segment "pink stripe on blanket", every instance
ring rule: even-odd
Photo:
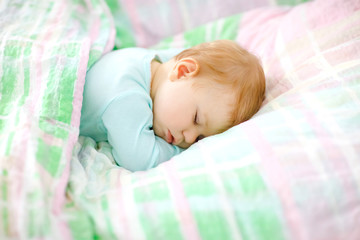
[[[5,230],[18,237],[22,234],[21,230],[28,220],[26,213],[27,205],[27,201],[26,192],[28,183],[25,178],[27,170],[26,166],[20,159],[24,158],[24,156],[31,156],[32,152],[29,151],[33,148],[29,147],[30,129],[27,124],[23,129],[17,131],[14,137],[13,148],[12,150],[15,154],[4,163],[5,167],[9,163],[9,179],[12,180],[16,179],[16,181],[8,182],[9,196],[6,198],[11,199],[9,202],[11,207],[9,207],[10,211],[9,221],[16,224],[9,224],[9,229]]]
[[[127,210],[132,208],[129,208],[124,200],[125,196],[124,193],[126,190],[124,192],[124,184],[122,181],[121,177],[122,171],[119,172],[121,173],[116,175],[116,191],[114,194],[115,201],[109,201],[110,207],[109,205],[109,209],[117,209],[116,214],[115,214],[119,224],[121,224],[121,233],[118,229],[114,229],[119,237],[120,235],[122,239],[136,239],[136,231],[132,230],[132,223],[131,225],[133,214],[128,212]]]
[[[353,14],[356,10],[360,10],[360,1],[356,0],[318,0],[307,3],[305,12],[308,19],[306,23],[310,28],[315,29],[320,27],[327,26],[339,20],[349,16],[349,14]]]
[[[70,164],[69,160],[66,164],[65,169],[62,176],[59,180],[56,185],[56,189],[54,192],[54,196],[52,206],[52,212],[57,216],[61,215],[62,211],[62,207],[65,202],[65,188],[68,180]],[[63,239],[71,239],[71,232],[69,227],[64,219],[58,218],[56,222]],[[54,18],[50,26],[58,26],[61,21],[64,21],[63,14],[67,5],[59,2],[60,6],[55,7],[59,10],[53,14]],[[71,133],[70,133],[69,141],[67,142],[71,143],[64,148],[65,156],[66,157],[62,156],[62,162],[65,159],[71,159],[71,152],[73,147],[75,143],[71,138]],[[47,33],[42,41],[47,42],[51,37],[54,31],[50,27]]]
[[[179,218],[180,224],[184,239],[198,240],[202,239],[198,231],[196,222],[192,214],[192,212],[188,202],[188,198],[186,196],[182,183],[172,162],[168,162],[160,165],[165,168],[165,175],[169,188],[172,200],[175,206],[175,209],[178,209],[177,214]]]
[[[73,148],[78,138],[78,130],[80,122],[82,99],[83,87],[85,82],[85,78],[89,56],[90,42],[87,40],[83,42],[80,53],[79,66],[78,65],[77,79],[74,83],[75,85],[74,89],[73,102],[73,109],[71,121],[71,125],[74,129],[78,129],[70,132],[66,147],[65,146],[63,160],[71,159]],[[70,173],[70,161],[67,161],[62,175],[59,180],[57,187],[55,191],[55,196],[53,199],[52,210],[55,215],[61,215],[63,207],[65,203],[65,189],[68,182],[69,177]],[[68,227],[65,222],[59,221],[58,223],[60,228],[66,233],[70,240],[70,235]]]
[[[101,22],[99,17],[97,17],[91,25],[90,37],[92,43],[96,40],[99,34],[100,30]]]
[[[103,56],[106,53],[111,52],[109,51],[113,50],[115,43],[116,31],[113,23],[110,28],[109,38],[104,49]]]
[[[290,9],[288,8],[273,8],[269,8],[264,11],[263,9],[259,9],[247,12],[243,16],[240,23],[239,30],[236,40],[237,42],[250,51],[256,53],[262,53],[262,55],[271,55],[274,46],[264,46],[264,39],[272,38],[274,39],[271,43],[275,42],[275,34],[279,28],[280,23],[283,19]],[[261,47],[261,51],[256,50]]]
[[[143,46],[146,42],[147,41],[145,35],[146,35],[143,31],[142,25],[141,24],[141,20],[138,14],[136,4],[134,0],[124,0],[123,5],[124,3],[128,17],[131,18],[132,21],[131,22],[134,29],[134,31],[136,38],[137,43],[135,44],[138,46]]]
[[[265,138],[262,131],[260,131],[258,127],[254,121],[248,121],[243,129],[247,135],[248,138],[260,156],[263,161],[261,161],[261,166],[265,176],[267,175],[268,183],[277,193],[284,209],[283,213],[287,223],[289,227],[289,233],[291,233],[291,239],[295,240],[299,240],[312,239],[302,230],[306,229],[303,222],[300,214],[297,209],[296,203],[293,197],[292,198],[291,188],[288,184],[289,182],[289,178],[284,171],[283,167],[281,165],[278,161],[278,157],[274,151],[273,151],[272,147]],[[285,226],[284,229],[288,229]]]
[[[327,128],[324,128],[324,123],[322,123],[320,119],[316,117],[316,114],[310,111],[304,111],[304,114],[307,120],[311,125],[317,140],[320,142],[323,149],[327,149],[324,152],[325,156],[323,163],[326,169],[330,176],[337,179],[342,185],[341,189],[343,189],[342,193],[342,197],[346,199],[346,201],[350,201],[353,199],[357,199],[358,190],[355,184],[356,182],[353,176],[349,175],[351,172],[350,168],[346,160],[347,159],[342,152],[339,144],[338,143],[338,136],[332,136],[330,132],[327,131]],[[347,175],[342,176],[345,172]],[[305,109],[307,108],[305,105]]]

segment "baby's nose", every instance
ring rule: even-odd
[[[183,132],[185,140],[187,143],[192,144],[195,142],[196,142],[197,139],[199,135],[197,132],[198,131],[192,130],[187,130],[189,131],[185,131]]]

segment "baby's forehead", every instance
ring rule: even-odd
[[[235,97],[229,89],[226,91],[219,91],[212,89],[203,89],[203,97],[202,102],[201,108],[202,106],[203,115],[207,122],[207,126],[209,131],[210,131],[214,134],[220,133],[232,127],[232,117],[234,110],[235,105],[234,103]]]

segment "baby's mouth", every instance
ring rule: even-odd
[[[170,144],[172,144],[174,140],[174,138],[171,133],[169,129],[166,136],[166,141]]]

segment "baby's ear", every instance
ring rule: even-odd
[[[174,65],[172,69],[169,74],[169,77],[171,81],[179,80],[180,79],[189,77],[193,77],[197,75],[199,71],[199,67],[200,68],[198,63],[197,60],[194,59],[189,57],[190,58],[184,58],[177,61]]]

